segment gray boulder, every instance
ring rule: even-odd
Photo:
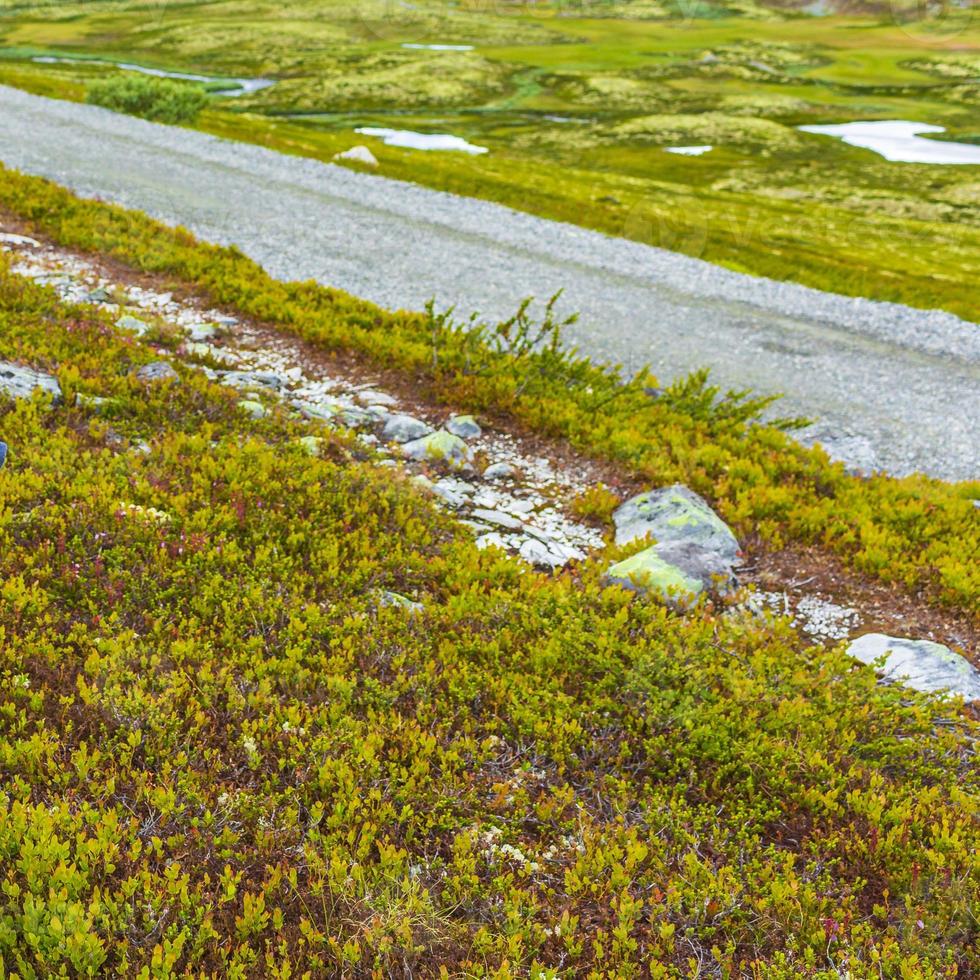
[[[616,544],[623,545],[650,535],[661,545],[669,543],[695,544],[704,551],[721,556],[731,565],[737,562],[740,550],[738,541],[728,527],[699,495],[680,484],[641,494],[625,502],[613,514]]]
[[[439,430],[421,438],[405,443],[401,448],[407,458],[418,461],[442,463],[458,469],[473,466],[473,452],[461,438],[444,430]]]
[[[404,443],[423,438],[433,432],[433,428],[423,421],[406,414],[396,414],[388,417],[382,430],[381,437],[384,442]]]
[[[485,480],[490,481],[500,481],[512,479],[516,476],[516,470],[511,464],[504,462],[498,462],[489,466],[484,470],[482,475]]]
[[[694,542],[669,542],[654,545],[611,566],[603,577],[607,583],[620,585],[636,592],[653,594],[666,601],[683,608],[690,606],[703,592],[714,591],[724,594],[732,589],[735,585],[731,564],[725,556],[703,548]]]
[[[229,371],[220,373],[222,382],[240,389],[257,388],[268,388],[277,392],[281,390],[284,385],[283,379],[280,375],[270,372],[246,371]]]
[[[128,330],[140,336],[144,335],[150,328],[150,325],[144,320],[129,314],[124,314],[117,319],[116,324],[120,329]]]
[[[58,403],[62,395],[59,383],[53,376],[30,368],[24,367],[8,362],[0,362],[0,392],[11,398],[30,398],[35,390],[40,390],[51,395],[53,402]]]
[[[145,365],[138,369],[135,375],[138,380],[145,383],[154,383],[168,381],[179,381],[179,376],[172,366],[167,361],[156,361]]]
[[[930,692],[946,690],[968,701],[980,700],[980,672],[964,658],[943,645],[929,641],[895,637],[872,633],[859,637],[848,646],[847,653],[864,664],[871,664],[883,656],[887,658],[881,670],[885,679],[900,683],[919,691]]]
[[[460,415],[451,417],[445,424],[445,430],[463,439],[477,438],[483,433],[481,428],[472,415]]]

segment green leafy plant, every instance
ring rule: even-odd
[[[87,102],[104,107],[166,124],[180,124],[193,122],[208,101],[205,92],[195,85],[133,74],[123,74],[94,82],[87,88]]]
[[[980,527],[971,501],[980,491],[976,482],[957,486],[920,476],[856,478],[820,451],[796,444],[776,425],[755,422],[763,403],[736,393],[725,398],[701,376],[682,382],[667,399],[647,394],[656,381],[641,374],[624,384],[617,369],[566,356],[561,347],[553,350],[554,319],[544,334],[545,350],[536,352],[521,341],[540,332],[529,322],[510,333],[518,338],[517,356],[507,349],[507,337],[487,338],[492,329],[460,329],[449,314],[390,313],[355,297],[312,283],[279,283],[235,249],[200,244],[185,230],[167,228],[139,213],[80,199],[46,181],[2,170],[0,204],[63,244],[106,251],[132,267],[179,278],[215,305],[227,305],[289,331],[326,350],[345,350],[380,368],[401,371],[432,398],[498,417],[619,465],[631,479],[655,485],[682,482],[710,498],[728,522],[777,546],[796,540],[829,549],[861,572],[903,585],[931,600],[953,604],[974,615],[980,614]]]
[[[161,357],[152,343],[120,332],[99,308],[60,304],[52,290],[19,279],[0,256],[0,357],[55,371],[65,389],[116,401],[111,427],[90,402],[0,399],[0,429],[11,450],[0,477],[0,965],[22,978],[93,976],[405,976],[672,978],[705,975],[778,979],[892,976],[921,980],[977,974],[977,726],[948,702],[886,686],[835,648],[816,648],[784,623],[702,609],[686,617],[602,583],[603,562],[585,563],[573,574],[542,576],[476,544],[409,481],[353,458],[351,437],[277,412],[258,422],[236,409],[240,396],[187,365],[179,383],[147,387],[132,380],[133,368]],[[378,587],[416,596],[423,609],[377,608]],[[316,435],[322,451],[311,457],[302,440]],[[595,494],[587,509],[605,510],[612,501]]]

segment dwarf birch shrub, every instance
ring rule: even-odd
[[[207,103],[207,96],[198,86],[139,75],[123,74],[90,83],[86,93],[86,101],[112,110],[142,117],[153,121],[170,124],[192,123]]]
[[[167,228],[139,213],[78,198],[48,182],[3,169],[0,203],[65,245],[105,250],[138,269],[175,277],[201,291],[210,301],[274,323],[325,349],[351,351],[378,367],[402,370],[431,397],[566,440],[578,450],[618,462],[634,477],[656,486],[680,481],[709,498],[742,535],[758,534],[775,548],[796,540],[829,548],[855,569],[976,614],[980,613],[980,521],[971,499],[980,497],[980,483],[953,485],[921,476],[860,478],[849,475],[822,452],[796,445],[778,426],[755,423],[766,402],[735,391],[723,396],[699,377],[674,385],[657,399],[645,392],[656,380],[642,374],[624,385],[615,366],[598,367],[555,346],[552,337],[560,323],[551,315],[536,329],[524,309],[499,332],[458,329],[449,316],[390,313],[364,301],[314,283],[284,283],[274,280],[236,250],[200,244],[185,230]],[[536,352],[527,346],[537,336],[542,348]]]
[[[183,367],[178,384],[135,385],[132,369],[160,356],[145,342],[119,336],[98,309],[60,305],[50,290],[18,280],[0,259],[0,356],[56,371],[65,388],[118,400],[110,420],[85,404],[0,400],[0,431],[11,452],[0,474],[0,956],[6,976],[429,976],[738,977],[967,977],[977,972],[977,727],[942,700],[876,684],[874,673],[835,650],[810,647],[784,623],[702,609],[687,618],[601,583],[599,565],[548,578],[495,551],[483,552],[411,484],[370,463],[341,431],[319,430],[321,454],[311,458],[299,440],[315,430],[279,409],[256,421],[236,410],[238,395]],[[418,616],[377,604],[377,589],[394,589],[424,604]]]

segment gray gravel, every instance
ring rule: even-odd
[[[177,128],[156,125],[94,107],[45,99],[0,85],[0,156],[8,165],[52,178],[80,192],[135,207],[215,242],[237,245],[278,278],[313,278],[391,307],[421,309],[428,300],[499,319],[512,313],[522,296],[546,298],[563,287],[562,310],[581,314],[568,339],[589,355],[634,370],[648,362],[662,380],[707,365],[720,385],[786,394],[777,411],[821,419],[817,434],[841,458],[860,468],[882,467],[901,475],[918,469],[949,480],[980,477],[980,327],[945,313],[850,298],[736,273],[691,258],[476,201]]]

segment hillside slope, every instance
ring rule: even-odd
[[[183,365],[161,371],[163,333],[134,337],[93,305],[62,305],[50,290],[14,276],[0,260],[0,358],[56,373],[62,397],[0,402],[8,458],[0,473],[4,602],[0,611],[0,851],[3,855],[0,950],[5,967],[23,977],[208,973],[233,976],[357,975],[595,976],[753,975],[771,977],[967,976],[977,969],[976,727],[947,704],[887,685],[837,651],[808,645],[786,625],[702,608],[688,617],[599,582],[599,566],[549,578],[493,551],[481,551],[414,486],[375,465],[349,433],[303,421],[276,407],[258,419],[241,410],[240,394]],[[386,589],[409,595],[419,608],[384,603]]]

